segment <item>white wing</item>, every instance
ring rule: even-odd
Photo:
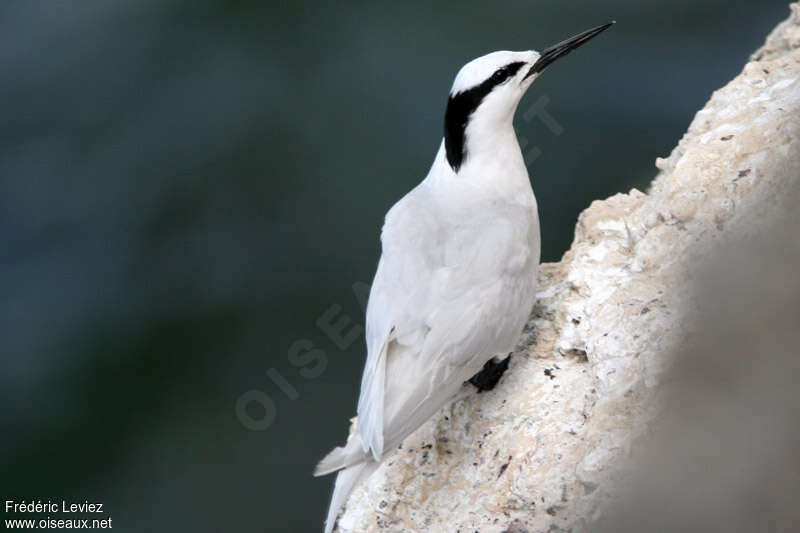
[[[433,195],[424,194],[424,183],[390,209],[382,235],[383,253],[372,287],[368,304],[366,329],[368,353],[358,407],[358,425],[364,451],[379,459],[385,449],[392,449],[433,414],[493,355],[511,350],[528,316],[535,294],[535,274],[538,261],[538,219],[530,208],[505,204],[468,207],[469,216],[431,205]]]

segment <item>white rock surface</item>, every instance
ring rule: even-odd
[[[681,309],[688,295],[687,268],[693,258],[704,253],[711,241],[745,231],[777,205],[786,203],[789,187],[800,179],[800,4],[795,3],[791,18],[779,26],[736,79],[715,93],[669,158],[656,160],[660,171],[647,195],[636,190],[593,203],[579,218],[573,244],[560,263],[542,265],[539,301],[509,370],[493,392],[474,394],[442,411],[406,441],[362,487],[355,489],[339,522],[339,532],[517,532],[580,531],[603,513],[633,442],[646,430],[656,411],[655,395],[670,352],[682,334]]]

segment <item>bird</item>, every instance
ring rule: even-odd
[[[325,533],[331,533],[352,489],[372,474],[391,451],[456,396],[467,381],[484,390],[493,388],[508,365],[508,354],[513,351],[535,303],[540,251],[540,230],[537,204],[513,124],[515,112],[526,91],[548,66],[611,27],[613,21],[580,33],[541,51],[497,51],[470,61],[458,71],[449,94],[444,117],[444,135],[428,175],[387,212],[381,234],[382,252],[368,297],[366,316],[367,353],[356,414],[346,444],[336,448],[320,461],[313,475],[320,476],[338,471],[325,524]]]

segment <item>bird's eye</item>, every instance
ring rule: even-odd
[[[506,70],[505,68],[501,68],[494,72],[492,76],[492,79],[499,82],[503,80],[506,76]]]

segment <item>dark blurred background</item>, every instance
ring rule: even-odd
[[[321,527],[333,478],[311,478],[314,462],[346,437],[347,419],[354,414],[364,354],[361,330],[364,285],[371,280],[379,253],[379,228],[386,209],[425,176],[440,141],[444,101],[455,73],[468,60],[496,49],[538,49],[614,17],[618,26],[549,70],[522,103],[516,129],[525,141],[542,220],[543,261],[557,261],[570,244],[576,215],[593,200],[650,183],[655,157],[667,155],[712,92],[736,75],[773,26],[788,16],[787,0],[657,0],[557,1],[429,3],[268,3],[255,1],[139,0],[48,2],[5,0],[0,6],[0,311],[0,493],[1,499],[103,501],[116,529],[126,531],[314,531]],[[543,97],[560,133],[523,113]]]

